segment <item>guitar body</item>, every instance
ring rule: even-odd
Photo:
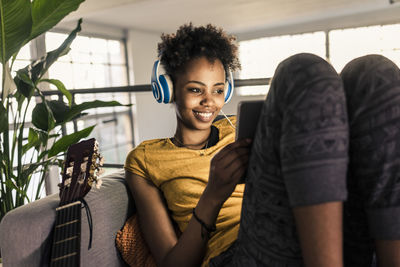
[[[90,190],[94,185],[99,186],[100,182],[95,172],[100,170],[100,166],[104,163],[98,151],[98,145],[95,139],[89,139],[69,147],[62,174],[62,182],[59,184],[60,188],[60,204],[56,211],[56,219],[53,236],[53,245],[52,243],[50,267],[80,267],[80,247],[81,217],[81,211],[83,207],[83,198]]]

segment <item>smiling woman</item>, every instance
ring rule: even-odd
[[[249,141],[234,142],[235,132],[227,118],[214,122],[225,102],[229,101],[232,91],[231,72],[240,66],[237,56],[237,47],[233,38],[225,34],[222,30],[210,25],[203,27],[194,27],[190,24],[180,27],[176,34],[164,35],[158,47],[160,60],[167,74],[158,75],[158,62],[156,62],[152,80],[156,83],[160,79],[168,82],[153,87],[156,96],[162,95],[157,93],[158,87],[168,91],[163,94],[168,96],[176,110],[177,125],[174,137],[145,141],[129,153],[125,165],[127,181],[134,197],[143,234],[158,265],[165,266],[207,266],[209,259],[220,254],[229,247],[237,238],[244,184],[236,186],[247,166],[249,146]],[[174,224],[180,229],[175,231]],[[236,122],[236,118],[231,118],[232,122]]]

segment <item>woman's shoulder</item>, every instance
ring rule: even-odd
[[[141,176],[145,177],[144,171],[142,171],[147,169],[147,164],[146,162],[150,156],[150,158],[154,157],[161,148],[166,145],[168,139],[164,138],[162,139],[157,139],[147,140],[142,142],[128,153],[125,163],[125,168],[129,170],[133,173],[139,174]]]
[[[132,152],[137,151],[137,152],[142,151],[148,151],[156,149],[156,150],[160,149],[165,146],[168,142],[167,138],[161,138],[157,139],[152,139],[143,141],[137,146],[132,150]]]
[[[160,138],[156,139],[152,139],[143,141],[135,148],[150,147],[157,146],[161,144],[164,144],[166,142],[166,138]]]

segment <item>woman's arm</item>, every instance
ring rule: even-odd
[[[308,267],[318,267],[322,266],[327,267],[339,267],[343,266],[342,242],[343,238],[342,225],[342,202],[329,202],[321,204],[298,207],[293,209],[300,241],[304,263]]]
[[[179,242],[162,196],[161,192],[152,184],[143,178],[130,172],[126,172],[126,178],[134,198],[139,218],[141,229],[152,254],[158,266],[167,266],[171,265],[178,266],[198,266],[203,258],[205,246],[207,239],[201,239],[201,230],[200,225],[190,221],[186,231],[181,236]],[[215,208],[208,211],[216,217],[218,210]]]
[[[400,266],[400,240],[376,240],[375,242],[376,246],[376,250],[377,256],[378,266],[392,267],[396,267]]]
[[[126,179],[134,198],[137,209],[139,220],[144,237],[158,266],[198,266],[202,263],[208,238],[207,235],[202,234],[202,225],[192,216],[186,229],[178,239],[176,235],[161,192],[152,184],[141,177],[130,172],[126,172]],[[213,159],[211,163],[209,182],[200,199],[196,207],[196,215],[208,225],[213,225],[215,222],[221,207],[225,201],[232,193],[237,183],[247,167],[249,141],[242,141],[230,144],[218,153]]]

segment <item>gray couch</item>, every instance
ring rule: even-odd
[[[123,227],[124,223],[135,211],[135,207],[124,178],[124,170],[119,171],[102,177],[103,183],[101,189],[92,189],[85,198],[90,208],[93,224],[93,231],[92,248],[88,251],[89,235],[89,228],[85,209],[82,209],[81,240],[81,267],[92,266],[98,267],[105,266],[126,266],[124,262],[121,258],[115,246],[115,238],[117,231]],[[34,202],[15,209],[5,215],[0,225],[0,241],[1,255],[3,262],[3,267],[18,267],[27,266],[31,267],[40,266],[48,266],[50,257],[50,248],[52,240],[52,231],[55,220],[56,214],[55,210],[58,205],[59,199],[58,194],[54,194]]]

